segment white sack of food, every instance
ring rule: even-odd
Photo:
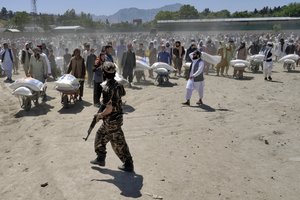
[[[251,61],[260,62],[264,61],[264,58],[265,56],[261,54],[255,54],[257,55],[253,55],[249,57],[250,62]]]
[[[20,87],[18,88],[12,92],[13,95],[20,96],[32,96],[32,93],[30,89],[26,87]]]
[[[9,87],[14,90],[20,87],[27,87],[33,91],[37,91],[35,92],[41,91],[43,90],[44,84],[40,81],[36,79],[32,78],[28,77],[30,78],[22,78],[15,81],[14,83],[10,84],[10,86]]]
[[[290,54],[288,55],[287,55],[278,60],[278,62],[283,62],[287,59],[290,59],[296,61],[299,59],[299,55],[294,54]]]
[[[164,68],[172,72],[172,71],[176,71],[176,69],[168,64],[166,63],[161,62],[158,62],[154,63],[151,67],[151,69]]]
[[[78,89],[80,85],[78,79],[72,75],[70,74],[64,74],[63,76],[58,79],[55,83],[56,85],[56,89],[59,90],[66,90],[70,91],[73,90]]]
[[[183,67],[186,69],[190,69],[191,64],[192,63],[188,62],[184,64],[183,63]]]
[[[249,62],[245,60],[237,59],[235,60],[231,60],[230,63],[231,66],[235,66],[235,64],[240,63],[244,63],[248,68],[250,66],[250,62]]]
[[[136,60],[136,66],[135,71],[139,71],[150,70],[151,69],[149,65],[148,65],[146,61],[142,60]]]
[[[296,64],[295,60],[291,59],[286,59],[285,58],[284,63],[289,64],[295,65]]]
[[[57,57],[56,56],[55,61],[59,69],[60,68],[62,70],[63,70],[64,64],[64,58],[62,57]]]
[[[125,79],[124,80],[123,76],[118,73],[117,72],[114,79],[119,83],[123,85],[126,85],[130,83]]]
[[[221,56],[215,55],[211,55],[204,52],[201,52],[201,59],[207,62],[208,63],[215,65],[216,65],[221,62]]]
[[[237,69],[242,69],[248,66],[244,63],[236,63],[236,65],[235,63],[233,67]]]
[[[159,75],[168,75],[169,73],[167,69],[163,68],[157,68],[153,70],[155,71],[154,72],[158,74]]]

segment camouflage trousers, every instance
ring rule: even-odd
[[[104,120],[103,124],[101,125],[96,134],[94,145],[95,151],[100,159],[105,159],[106,155],[106,145],[109,141],[110,142],[113,149],[116,154],[123,163],[128,160],[132,160],[128,145],[127,145],[124,134],[121,127],[122,125],[122,120],[120,120],[112,122],[108,122]]]

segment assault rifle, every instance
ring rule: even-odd
[[[87,132],[88,133],[86,137],[84,138],[83,139],[83,140],[87,141],[88,138],[90,134],[95,126],[97,122],[97,116],[94,116],[89,128]]]

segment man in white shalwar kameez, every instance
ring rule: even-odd
[[[8,47],[8,43],[4,43],[3,45],[3,49],[0,51],[0,55],[2,62],[2,66],[4,70],[7,77],[7,79],[3,82],[7,82],[10,83],[15,82],[12,79],[12,72],[14,60],[14,56],[11,49],[9,48]]]
[[[188,82],[187,80],[186,91],[186,102],[182,104],[190,106],[190,100],[192,96],[192,92],[195,90],[197,91],[199,96],[199,100],[196,104],[200,105],[204,103],[202,101],[204,94],[204,78],[203,74],[204,68],[204,62],[201,58],[201,52],[198,50],[195,51],[189,54],[190,59],[191,57],[192,63],[190,67],[189,76],[188,78],[187,76]]]

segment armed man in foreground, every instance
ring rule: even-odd
[[[106,144],[110,141],[114,151],[119,158],[124,164],[118,168],[124,171],[130,172],[134,171],[133,161],[121,127],[123,124],[122,97],[126,95],[123,85],[119,84],[114,78],[116,73],[116,67],[113,63],[109,62],[105,62],[103,65],[103,70],[106,81],[101,84],[103,88],[103,100],[102,105],[99,112],[95,115],[96,121],[103,120],[103,122],[96,134],[94,145],[95,151],[97,155],[96,159],[89,163],[98,165],[105,166],[106,150]]]

